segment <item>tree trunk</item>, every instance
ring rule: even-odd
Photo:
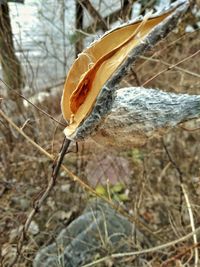
[[[15,54],[13,41],[12,36],[12,31],[9,13],[9,8],[7,3],[2,3],[4,4],[0,4],[0,62],[2,66],[3,76],[4,81],[7,85],[13,89],[17,90],[20,94],[22,88],[24,84],[21,66],[19,61]],[[16,96],[8,87],[7,89],[7,94],[9,98],[16,102],[16,103],[18,107],[21,105],[22,101],[20,98],[16,97]]]
[[[75,20],[76,18],[75,24],[77,25],[75,25],[77,30],[83,30],[83,8],[79,2],[78,0],[76,2],[76,16]],[[77,40],[75,46],[75,54],[77,58],[78,54],[82,52],[83,48],[83,41],[82,34],[78,33],[77,36]]]
[[[102,29],[103,31],[107,31],[109,29],[106,23],[106,22],[101,15],[95,8],[91,3],[90,0],[78,0],[80,1],[80,5],[83,5],[84,7],[88,12],[94,20],[94,23],[98,23],[96,22],[99,21]]]
[[[133,1],[131,0],[124,0],[123,3],[121,12],[120,16],[124,21],[128,21],[131,17],[131,10],[133,3]]]

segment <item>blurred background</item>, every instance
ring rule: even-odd
[[[15,93],[21,94],[49,114],[64,123],[61,115],[60,100],[67,72],[74,60],[81,51],[106,31],[117,25],[145,14],[151,10],[157,11],[175,1],[167,1],[156,0],[151,1],[141,0],[47,0],[43,1],[25,0],[12,1],[0,0],[0,107],[28,136],[53,155],[57,155],[62,144],[64,127],[40,112]],[[168,241],[189,232],[190,222],[180,187],[183,182],[186,186],[194,215],[195,225],[200,226],[200,142],[200,121],[196,120],[172,129],[162,138],[150,140],[146,146],[141,148],[131,148],[127,151],[120,151],[99,145],[92,140],[78,143],[78,151],[74,143],[65,159],[65,165],[99,193],[107,197],[110,187],[111,197],[121,204],[129,213],[140,217],[157,232],[159,238]],[[4,119],[0,117],[0,231],[1,263],[6,267],[15,252],[19,229],[23,224],[34,202],[46,187],[51,173],[52,162],[40,153],[18,133],[10,127]],[[127,76],[123,80],[119,86],[140,86],[150,78],[162,70],[167,69],[144,87],[158,88],[170,92],[194,94],[200,94],[200,75],[199,54],[169,70],[167,68],[198,51],[200,44],[200,1],[191,1],[190,10],[184,17],[178,27],[166,38],[138,59]],[[34,219],[20,259],[20,266],[30,266],[37,251],[42,247],[51,243],[55,236],[81,213],[91,195],[73,181],[62,171],[57,183],[44,206]],[[155,253],[151,255],[146,266],[161,266],[164,258],[160,257]],[[185,257],[180,259],[183,264],[188,261],[189,266],[193,266],[194,257],[187,253]],[[182,173],[182,178],[169,160],[168,151]],[[188,241],[177,246],[177,251],[192,244]],[[175,252],[170,248],[165,251],[170,257]]]

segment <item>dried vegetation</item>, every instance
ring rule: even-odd
[[[155,232],[157,240],[154,239],[153,246],[163,244],[180,238],[200,226],[200,139],[199,120],[184,124],[171,130],[162,138],[151,141],[142,149],[132,148],[128,151],[116,151],[100,146],[92,141],[79,144],[77,153],[75,144],[71,147],[71,151],[65,158],[64,165],[93,187],[99,184],[110,186],[118,181],[124,182],[128,201],[123,202],[124,209],[135,216],[140,216],[145,224]],[[18,241],[18,233],[34,203],[40,196],[46,187],[51,174],[52,162],[42,154],[10,126],[6,121],[1,119],[1,129],[0,144],[1,150],[0,159],[0,231],[1,263],[5,267],[16,252],[16,245]],[[19,266],[31,266],[35,254],[41,247],[51,243],[59,232],[80,214],[91,195],[77,183],[61,171],[56,184],[46,202],[34,218],[27,234],[19,261]],[[200,35],[199,31],[188,33],[179,28],[152,50],[139,59],[132,72],[123,80],[122,85],[142,85],[160,71],[168,68],[168,64],[175,64],[198,50],[200,43]],[[160,89],[179,93],[200,94],[199,54],[181,64],[163,73],[145,85]],[[32,139],[50,153],[56,156],[60,148],[63,138],[62,127],[38,111],[34,107],[24,108],[24,120],[16,121],[19,127],[28,119],[22,130]],[[195,240],[195,235],[174,245],[169,246],[161,250],[156,250],[143,255],[143,266],[196,266],[200,266],[198,255],[200,243],[198,230]],[[60,95],[43,103],[39,106],[54,117],[60,118]],[[134,266],[134,256],[107,260],[99,266]],[[107,166],[109,171],[100,172],[102,165]],[[152,234],[146,233],[150,239]],[[3,111],[7,112],[4,104]],[[106,182],[110,177],[110,184]],[[7,103],[4,98],[2,102]]]

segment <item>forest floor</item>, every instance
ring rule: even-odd
[[[100,146],[91,140],[78,144],[78,152],[74,143],[70,153],[66,155],[64,165],[94,188],[98,189],[103,195],[108,187],[112,188],[117,184],[121,186],[121,191],[118,198],[129,213],[142,218],[144,222],[157,236],[159,241],[156,245],[163,244],[180,238],[191,232],[193,221],[195,229],[200,226],[200,137],[199,120],[195,120],[170,130],[162,137],[150,140],[143,148],[131,148],[127,151],[116,151],[112,148]],[[24,223],[34,203],[45,189],[51,174],[52,162],[42,154],[18,133],[7,126],[4,121],[4,130],[0,140],[1,153],[0,174],[0,242],[2,261],[2,265],[6,266],[16,252],[16,246],[19,229]],[[42,247],[52,242],[57,234],[81,213],[91,196],[92,195],[61,171],[53,190],[45,203],[33,219],[30,229],[25,240],[18,266],[31,266],[36,252]],[[168,68],[168,64],[175,64],[196,52],[200,45],[200,31],[185,34],[182,29],[178,29],[143,57],[139,59],[133,68],[134,72],[129,74],[122,82],[122,86],[133,85],[141,85],[151,77],[163,70]],[[156,77],[146,87],[158,88],[167,91],[179,93],[200,94],[199,56],[196,56]],[[63,128],[30,106],[28,110],[24,110],[24,117],[29,120],[24,128],[24,132],[51,154],[56,156],[61,146],[63,138]],[[194,266],[195,255],[200,254],[199,234],[197,234],[197,245],[192,237],[159,251],[148,253],[144,266]],[[41,104],[41,108],[55,117],[60,118],[60,95],[46,103]],[[127,262],[127,266],[134,266],[132,257]],[[125,196],[120,199],[121,192]],[[115,262],[113,266],[120,266]]]

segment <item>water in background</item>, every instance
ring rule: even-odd
[[[14,41],[17,54],[21,62],[22,62],[26,78],[26,89],[36,91],[54,84],[65,77],[67,68],[71,64],[74,57],[74,50],[70,43],[70,35],[72,35],[74,31],[74,14],[75,8],[74,1],[72,0],[65,1],[65,11],[60,1],[48,0],[42,1],[26,0],[24,4],[10,3],[10,14],[12,23],[12,27],[14,35]]]
[[[75,39],[75,0],[47,0],[43,1],[25,0],[25,4],[9,3],[12,26],[14,37],[14,41],[17,55],[22,63],[26,78],[26,87],[23,91],[30,95],[40,90],[53,85],[65,79],[67,72],[75,57],[74,45]],[[105,16],[114,11],[120,8],[121,1],[117,0],[109,1],[110,2],[97,0],[92,2],[99,11],[99,12]],[[84,26],[88,25],[93,21],[89,14],[85,11],[84,16]],[[95,36],[91,36],[90,41]],[[0,77],[2,74],[0,69],[0,71]]]
[[[23,91],[29,95],[31,95],[46,88],[47,87],[52,86],[64,80],[69,69],[74,59],[75,55],[74,46],[76,33],[75,24],[75,0],[25,0],[25,4],[9,3],[11,20],[14,36],[14,41],[18,57],[22,63],[26,79],[26,86]],[[116,10],[120,9],[122,1],[120,0],[91,0],[92,3],[102,16],[106,16]],[[132,10],[132,18],[136,17],[140,14],[141,4],[134,2]],[[84,26],[91,24],[93,20],[87,12],[84,12]],[[85,39],[85,45],[88,45],[96,36],[93,35]],[[0,77],[2,77],[1,66],[0,67]],[[162,6],[164,1],[158,1]],[[170,2],[167,0],[165,4]]]

